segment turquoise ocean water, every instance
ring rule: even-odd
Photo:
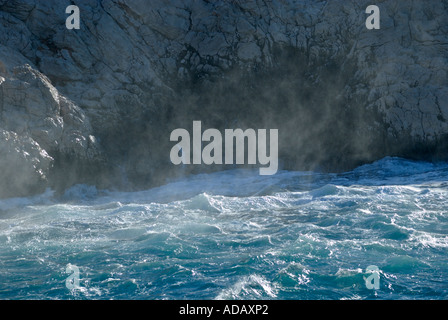
[[[448,299],[448,163],[435,164],[392,158],[386,158],[343,174],[330,174],[282,171],[274,176],[258,176],[258,170],[236,170],[194,176],[173,182],[161,187],[139,192],[108,192],[85,186],[74,186],[61,198],[55,198],[51,191],[37,197],[0,200],[0,299]],[[366,288],[366,268],[373,265],[379,268],[379,289]],[[79,269],[79,287],[68,289],[66,280],[72,273],[66,273],[68,265]]]

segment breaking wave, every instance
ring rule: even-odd
[[[448,163],[435,164],[392,158],[385,159],[342,174],[282,171],[273,176],[259,176],[258,171],[236,170],[192,176],[157,188],[139,192],[112,192],[82,185],[73,187],[60,198],[56,198],[51,191],[37,197],[0,200],[0,299],[444,299],[448,298],[448,182]],[[369,290],[365,284],[365,268],[375,264],[380,270],[380,290]],[[80,286],[72,291],[66,288],[67,264],[79,267]]]

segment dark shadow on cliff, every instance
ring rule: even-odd
[[[327,59],[312,62],[305,52],[287,47],[279,47],[274,50],[275,59],[271,67],[263,68],[258,64],[236,67],[218,77],[202,73],[192,73],[188,82],[173,77],[168,83],[175,93],[159,102],[158,111],[142,111],[137,121],[134,113],[132,117],[123,114],[123,122],[112,132],[103,133],[100,137],[107,154],[122,167],[132,188],[140,189],[163,183],[170,178],[191,173],[208,172],[236,167],[227,165],[199,166],[175,166],[170,162],[169,153],[175,143],[169,141],[172,130],[185,127],[191,134],[193,120],[202,120],[202,129],[215,128],[222,132],[226,129],[279,129],[279,159],[282,169],[293,170],[316,170],[330,172],[341,172],[380,158],[387,154],[384,137],[375,133],[383,131],[372,127],[372,118],[380,120],[375,110],[365,110],[363,97],[346,97],[347,87],[358,85],[351,80],[355,70],[350,62]]]
[[[352,89],[368,85],[352,81],[357,68],[347,60],[340,60],[322,57],[312,61],[306,52],[288,47],[276,47],[274,51],[273,65],[268,68],[255,64],[239,66],[224,72],[219,76],[212,76],[206,73],[191,73],[189,80],[174,78],[166,80],[173,90],[171,94],[164,94],[156,103],[157,109],[137,109],[131,105],[122,110],[121,121],[111,131],[98,133],[107,158],[107,162],[94,164],[64,157],[56,157],[52,180],[59,191],[75,183],[93,184],[105,188],[137,190],[163,184],[173,178],[190,174],[211,172],[245,166],[215,165],[196,165],[176,166],[171,163],[169,155],[175,142],[170,142],[170,135],[173,129],[184,128],[192,134],[192,122],[198,120],[202,122],[202,129],[215,128],[222,132],[226,129],[279,129],[279,169],[330,172],[346,172],[358,166],[378,160],[386,156],[395,156],[418,160],[444,160],[448,152],[447,136],[430,145],[395,140],[387,133],[388,127],[383,124],[382,117],[376,110],[366,108],[367,96],[349,94],[364,91]]]

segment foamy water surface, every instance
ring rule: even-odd
[[[448,163],[434,164],[387,158],[344,174],[326,174],[282,171],[274,176],[259,176],[258,171],[236,170],[195,176],[142,192],[117,192],[101,191],[89,186],[77,186],[67,191],[62,199],[55,199],[51,191],[36,197],[0,200],[0,299],[448,299]],[[380,268],[380,288],[372,291],[365,286],[366,269],[370,264]],[[67,264],[78,266],[81,286],[71,291],[66,286]]]

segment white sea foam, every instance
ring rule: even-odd
[[[372,293],[365,286],[359,271],[376,264],[381,270],[383,285],[378,297],[415,298],[416,292],[430,298],[447,297],[448,205],[446,201],[448,190],[448,165],[422,163],[388,158],[343,174],[331,174],[283,171],[272,177],[261,176],[255,171],[236,170],[193,176],[140,192],[112,192],[81,185],[67,191],[62,200],[54,197],[51,191],[37,197],[0,200],[0,298],[80,298],[84,299],[137,298],[275,299],[326,298],[338,299],[369,298]],[[80,267],[82,290],[71,293],[64,288],[64,281],[67,275],[59,272],[69,263]],[[410,274],[419,287],[407,284]]]

